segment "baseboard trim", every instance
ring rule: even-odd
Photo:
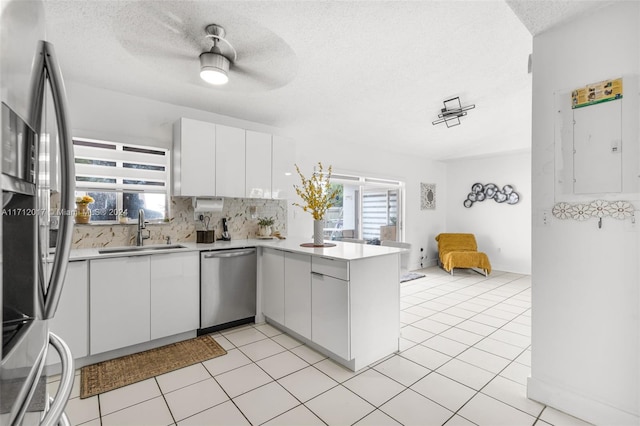
[[[74,366],[77,371],[82,367],[104,361],[163,346],[196,337],[196,330],[186,332],[153,340],[130,346],[74,359]],[[60,374],[61,368],[60,362],[56,364],[48,365],[45,370],[48,375]]]
[[[436,258],[431,260],[427,260],[423,261],[423,265],[421,267],[419,263],[412,265],[409,268],[410,271],[415,271],[421,269],[427,268],[433,266],[437,266],[437,262]]]
[[[536,379],[529,376],[527,383],[527,397],[531,399],[556,409],[593,424],[600,425],[640,425],[640,416],[628,412],[604,403]]]

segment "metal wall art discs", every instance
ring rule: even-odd
[[[519,202],[520,196],[515,190],[512,185],[504,185],[501,190],[496,184],[490,183],[484,185],[480,183],[476,183],[472,185],[471,190],[463,204],[466,208],[470,208],[475,202],[483,201],[487,199],[492,199],[498,203],[515,204]]]
[[[421,183],[421,210],[430,209],[436,209],[436,184]]]

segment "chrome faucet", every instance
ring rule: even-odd
[[[146,231],[149,233],[145,236],[143,234],[143,229],[145,231],[147,222],[145,220],[144,213],[143,209],[139,209],[138,214],[137,232],[136,243],[137,246],[143,246],[143,241],[150,238],[150,231]]]

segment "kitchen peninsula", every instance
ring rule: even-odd
[[[362,244],[337,242],[335,247],[319,248],[300,247],[301,241],[285,240],[264,245],[259,257],[258,298],[262,300],[262,315],[257,316],[258,322],[263,314],[267,321],[349,368],[356,371],[398,350],[400,323],[399,295],[400,257],[401,249]]]
[[[90,270],[95,272],[101,263],[109,262],[109,271],[126,270],[125,265],[139,258],[152,265],[180,262],[174,269],[185,275],[184,279],[172,276],[171,281],[180,285],[174,289],[181,294],[181,306],[174,306],[170,311],[198,315],[199,293],[197,289],[198,264],[195,260],[200,252],[249,247],[257,247],[257,298],[256,321],[269,323],[353,370],[358,370],[398,350],[400,323],[399,295],[400,255],[404,249],[334,241],[335,246],[322,248],[300,247],[304,240],[291,239],[281,240],[241,239],[210,244],[184,242],[161,251],[155,246],[123,252],[106,247],[71,250],[72,265],[92,264]],[[83,365],[194,337],[198,326],[192,317],[184,318],[182,329],[177,330],[173,321],[171,331],[159,321],[142,325],[139,336],[132,340],[121,340],[122,344],[99,347],[86,343],[87,334],[91,342],[102,342],[106,340],[92,335],[103,321],[96,316],[108,293],[100,300],[91,300],[87,310],[78,310],[77,301],[71,304],[73,312],[88,312],[89,331],[79,334],[86,339],[78,343],[81,347],[75,352],[82,357],[77,363]],[[119,285],[129,292],[143,282],[148,282],[146,294],[168,294],[166,284],[150,266],[151,275],[145,280],[138,276],[129,284],[126,273],[120,276],[118,283],[110,279],[109,286],[101,286],[105,291]],[[91,273],[87,285],[89,295],[99,294],[96,287],[101,276]],[[81,320],[69,318],[68,325],[59,323],[58,327],[77,327]],[[130,327],[120,328],[118,333],[110,333],[123,338],[124,330],[134,329]],[[142,292],[136,304],[140,310],[144,298]],[[101,335],[109,335],[109,330],[101,328]],[[59,329],[60,334],[65,335],[65,329]],[[117,296],[118,303],[122,304],[122,298]],[[153,296],[147,303],[154,301]]]

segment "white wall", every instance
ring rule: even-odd
[[[334,171],[362,176],[395,179],[405,182],[406,186],[404,203],[405,221],[404,240],[412,245],[408,269],[417,269],[420,265],[420,248],[424,249],[424,266],[435,265],[437,246],[434,237],[445,229],[447,187],[446,182],[446,164],[416,157],[369,149],[364,146],[349,144],[347,134],[343,140],[328,141],[309,135],[293,135],[298,142],[297,147],[298,164],[306,177],[312,173],[314,164],[321,160],[324,167],[332,166]],[[312,232],[312,217],[297,207],[293,207],[293,219],[289,224],[290,234],[310,236]],[[436,210],[420,210],[420,186],[421,182],[437,184]],[[389,141],[390,145],[395,141]]]
[[[618,2],[533,38],[533,100],[532,183],[534,212],[532,247],[532,367],[527,394],[532,398],[596,424],[618,425],[639,424],[640,354],[638,344],[640,329],[638,323],[639,305],[639,224],[607,218],[600,230],[595,220],[581,222],[551,218],[545,226],[541,210],[550,212],[555,201],[563,201],[554,192],[554,118],[557,113],[554,103],[554,91],[581,87],[587,84],[621,76],[638,75],[640,44],[640,2]],[[638,114],[635,110],[635,119],[623,123],[631,137],[622,143],[639,143],[637,135]],[[637,91],[625,90],[624,98],[638,97]],[[597,198],[612,199],[620,194],[600,194]],[[639,206],[637,194],[630,194],[629,199]]]
[[[134,144],[154,146],[170,149],[172,145],[173,123],[182,117],[211,122],[279,135],[282,131],[273,127],[191,108],[147,99],[67,81],[66,85],[73,136],[99,139]]]
[[[479,250],[487,254],[494,270],[531,274],[531,154],[527,152],[515,153],[482,158],[471,158],[447,162],[447,179],[446,232],[475,234]],[[505,203],[500,204],[491,199],[475,203],[471,208],[464,208],[463,202],[471,191],[471,186],[477,182],[484,184],[493,183],[501,188],[508,184],[513,186],[520,196],[520,202],[511,206]]]
[[[319,135],[290,133],[286,130],[186,107],[151,100],[71,82],[67,82],[71,121],[74,136],[170,148],[172,143],[172,125],[178,118],[183,117],[212,122],[291,137],[296,141],[296,162],[307,176],[313,169],[313,165],[320,161],[326,166],[332,165],[335,172],[356,173],[366,176],[397,179],[406,182],[405,210],[406,214],[405,240],[413,245],[409,264],[411,269],[418,269],[420,262],[420,247],[424,248],[425,264],[435,264],[436,246],[434,237],[445,229],[446,187],[446,164],[415,157],[390,153],[351,144],[349,135],[345,135],[343,140],[328,141]],[[288,205],[289,215],[288,235],[312,236],[312,217],[297,207]],[[433,210],[420,210],[420,182],[437,183],[437,208]],[[388,141],[390,145],[396,141]]]

